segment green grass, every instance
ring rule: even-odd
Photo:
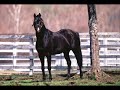
[[[120,81],[113,84],[101,83],[97,82],[93,80],[90,80],[85,79],[81,80],[69,80],[59,81],[55,81],[47,82],[49,81],[43,82],[35,82],[31,80],[24,80],[16,81],[18,80],[4,81],[0,81],[0,86],[120,86]]]
[[[119,79],[119,80],[114,83],[109,83],[97,82],[97,81],[93,79],[94,80],[87,79],[83,78],[85,79],[79,79],[79,77],[75,76],[75,77],[68,80],[64,80],[65,78],[65,76],[62,76],[54,74],[53,76],[53,80],[51,81],[45,81],[43,82],[41,77],[43,76],[40,74],[34,74],[33,76],[25,75],[20,75],[14,74],[12,75],[0,75],[0,86],[120,86],[120,75],[114,75],[114,78]]]

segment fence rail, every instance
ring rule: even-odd
[[[0,35],[0,69],[12,69],[18,71],[28,71],[32,70],[37,71],[41,71],[40,67],[41,65],[40,61],[38,57],[37,52],[35,48],[35,43],[36,39],[34,35]],[[111,66],[118,67],[120,66],[120,33],[116,32],[117,33],[98,33],[99,37],[98,36],[100,48],[99,49],[99,53],[100,63],[101,67],[107,67]],[[90,66],[90,43],[89,34],[87,33],[80,33],[81,46],[83,57],[83,67]],[[61,54],[52,55],[52,64],[51,62],[53,69],[55,69],[65,67],[67,66],[66,62],[63,56],[63,53]],[[76,59],[75,58],[73,53],[71,52],[70,51],[70,56],[72,63],[72,67],[77,67]],[[46,57],[45,60],[45,66],[47,67]]]

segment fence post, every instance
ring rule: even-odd
[[[33,71],[34,61],[34,48],[33,50],[34,41],[32,36],[30,36],[30,49],[29,53],[30,57],[30,70],[29,75],[33,75]]]
[[[14,46],[13,49],[13,71],[15,69],[16,63],[17,50],[17,46],[16,48],[17,44],[17,42],[14,42],[13,45]]]
[[[104,55],[106,56],[108,54],[107,47],[104,47]],[[104,44],[102,45],[108,45],[108,41],[107,40],[109,39],[105,38],[104,39]],[[104,61],[104,66],[107,66],[108,64],[107,60],[108,59],[104,58],[105,62]]]

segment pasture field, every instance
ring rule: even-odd
[[[54,80],[50,81],[47,80],[43,82],[42,79],[42,74],[39,72],[35,73],[31,76],[28,75],[28,73],[10,73],[10,71],[8,72],[11,74],[9,74],[6,72],[5,72],[2,74],[0,74],[0,86],[120,86],[120,72],[115,72],[117,71],[111,72],[105,72],[107,73],[112,77],[114,78],[115,82],[111,83],[111,82],[102,83],[104,82],[98,82],[94,80],[86,79],[88,78],[79,79],[79,75],[74,72],[71,73],[71,78],[69,80],[65,80],[66,76],[66,71],[52,71],[53,79]]]

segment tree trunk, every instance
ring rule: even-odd
[[[97,27],[97,18],[96,14],[95,5],[88,5],[88,9],[89,21],[88,23],[89,27],[90,31],[89,29],[90,39],[90,55],[91,59],[90,57],[91,61],[91,67],[92,65],[91,69],[94,76],[95,74],[95,78],[98,80],[101,76],[101,71],[99,59],[99,48],[98,37],[97,32],[98,34]]]
[[[96,9],[94,4],[89,4],[87,5],[88,9],[89,22],[88,23],[89,27],[90,41],[90,55],[91,63],[90,76],[89,74],[90,78],[94,79],[98,81],[103,81],[103,77],[104,79],[103,74],[103,73],[100,66],[99,53],[99,46],[98,37],[97,22]]]
[[[19,30],[20,22],[20,18],[21,6],[23,5],[16,5],[14,8],[15,13],[15,17],[16,27],[16,33],[19,34]]]
[[[13,5],[11,6],[13,7],[9,7],[12,5],[9,6],[7,6],[8,11],[11,16],[11,17],[14,21],[15,25],[14,30],[15,30],[15,34],[18,34],[19,33],[20,19],[20,14],[22,5]]]

